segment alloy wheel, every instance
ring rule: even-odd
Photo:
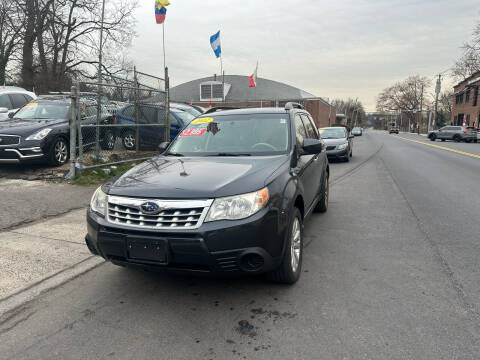
[[[292,227],[291,242],[291,267],[293,272],[297,271],[300,262],[301,250],[301,226],[298,217],[295,217],[294,222]]]
[[[66,162],[67,161],[68,151],[66,143],[62,140],[60,140],[56,142],[54,150],[55,158],[56,159],[57,163],[62,164]]]
[[[123,142],[124,140],[124,146],[127,148],[131,148],[135,147],[135,138],[132,133],[127,133],[124,137]]]

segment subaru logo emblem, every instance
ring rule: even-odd
[[[153,202],[146,202],[140,205],[141,211],[145,214],[149,214],[153,215],[157,214],[162,210],[160,207],[160,206]]]

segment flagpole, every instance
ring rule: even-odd
[[[222,75],[222,101],[225,102],[224,84],[224,80],[223,65],[222,55],[220,53],[220,60],[221,70],[220,74]]]
[[[164,70],[166,67],[166,59],[165,42],[165,24],[163,21],[162,25],[162,29],[163,45],[163,54],[164,66]]]

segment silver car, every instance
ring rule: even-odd
[[[36,95],[32,92],[27,91],[23,88],[11,86],[7,86],[3,87],[0,87],[0,121],[5,120],[12,116],[17,110],[21,108],[32,100],[36,99]]]
[[[324,140],[326,148],[326,154],[329,159],[341,159],[348,162],[353,155],[353,140],[354,136],[350,134],[347,128],[343,127],[328,127],[324,128],[320,128],[319,131],[322,139]]]
[[[442,141],[451,140],[458,142],[464,141],[467,142],[477,142],[477,131],[474,127],[464,126],[445,126],[437,130],[429,132],[428,137],[432,142],[438,139]]]

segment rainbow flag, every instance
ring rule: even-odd
[[[156,24],[160,24],[164,23],[166,17],[166,13],[167,11],[166,6],[170,5],[170,4],[169,0],[155,0],[155,12]]]

